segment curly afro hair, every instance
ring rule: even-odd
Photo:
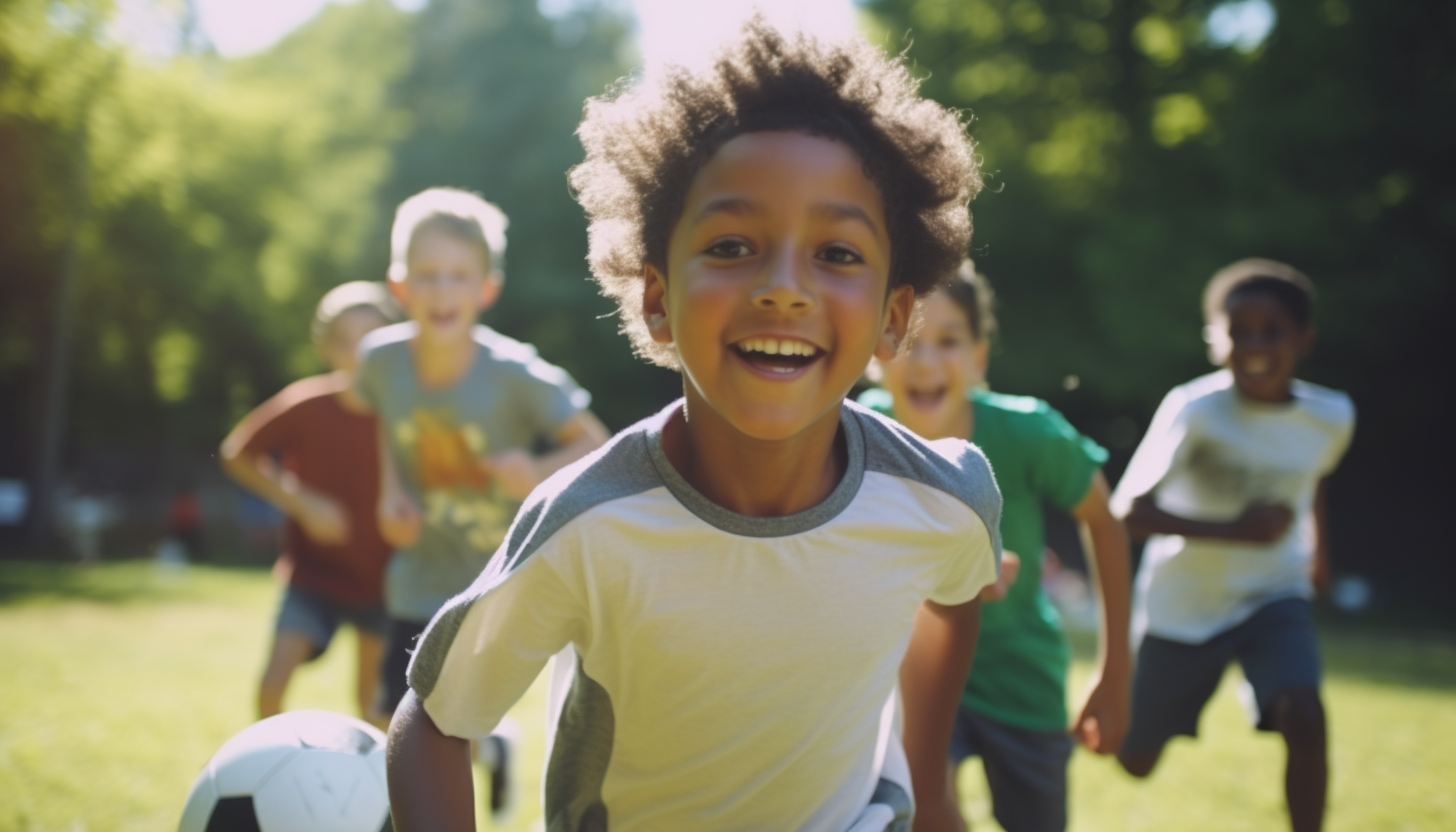
[[[646,264],[665,270],[668,241],[694,176],[725,142],[743,133],[792,130],[841,142],[854,151],[882,196],[891,244],[890,286],[912,285],[918,295],[928,293],[954,274],[969,245],[971,226],[968,204],[981,186],[977,160],[960,114],[919,96],[917,82],[900,59],[893,59],[861,39],[830,44],[803,34],[785,35],[757,16],[746,23],[740,36],[703,71],[669,65],[587,102],[578,134],[587,158],[570,172],[570,185],[589,218],[590,266],[604,294],[616,300],[623,329],[639,355],[662,366],[676,367],[676,356],[669,347],[653,342],[641,317],[641,294]]]

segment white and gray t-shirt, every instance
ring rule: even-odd
[[[1313,501],[1320,480],[1335,468],[1349,444],[1354,422],[1354,406],[1346,393],[1296,380],[1292,384],[1293,402],[1273,405],[1249,400],[1237,393],[1231,372],[1223,369],[1174,388],[1166,395],[1110,501],[1115,514],[1125,515],[1136,498],[1151,493],[1158,506],[1168,513],[1200,521],[1221,522],[1235,520],[1253,500],[1289,505],[1295,517],[1287,534],[1271,545],[1167,535],[1152,535],[1145,548],[1135,588],[1133,631],[1191,644],[1200,643],[1248,618],[1258,608],[1277,599],[1312,596],[1310,572],[1315,541]]]
[[[598,452],[552,477],[530,497],[484,574],[432,620],[410,665],[409,682],[442,732],[465,738],[485,737],[554,655],[544,815],[548,830],[784,830],[909,829],[910,786],[895,719],[896,680],[916,611],[927,598],[949,606],[969,602],[997,575],[1000,498],[987,462],[974,446],[956,439],[928,442],[858,405],[845,403],[840,421],[849,456],[845,476],[823,503],[795,515],[757,518],[736,514],[704,498],[676,472],[660,447],[661,428],[683,406],[679,402],[620,434]]]

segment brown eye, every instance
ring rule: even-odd
[[[752,255],[753,251],[747,244],[740,240],[723,240],[714,243],[706,249],[704,253],[712,257],[723,259],[735,259]]]
[[[845,246],[839,245],[833,245],[820,250],[819,257],[824,261],[838,265],[853,265],[865,262],[862,257],[855,251]]]

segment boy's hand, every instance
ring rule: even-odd
[[[322,494],[306,489],[301,489],[293,496],[290,507],[290,513],[311,540],[322,545],[341,545],[349,539],[350,531],[347,513],[338,502]]]
[[[1015,582],[1019,574],[1020,560],[1017,554],[1006,549],[1002,554],[999,574],[996,582],[987,586],[981,590],[979,597],[981,601],[998,601],[1004,599]]]
[[[1289,506],[1255,501],[1249,504],[1233,525],[1234,538],[1242,541],[1258,543],[1274,543],[1285,535],[1293,521],[1293,513]]]
[[[966,832],[967,827],[955,802],[953,792],[947,794],[944,800],[936,801],[928,801],[924,804],[916,806],[913,824],[913,832]]]
[[[393,547],[400,548],[412,545],[418,538],[421,519],[419,508],[407,494],[400,490],[389,489],[382,493],[378,511],[378,519],[380,532],[385,541]]]
[[[523,501],[540,482],[541,478],[534,458],[523,450],[510,450],[490,458],[485,462],[502,492],[512,500]]]
[[[1092,681],[1088,695],[1071,728],[1072,736],[1089,750],[1103,755],[1116,753],[1120,748],[1130,722],[1130,673],[1128,668],[1112,668],[1104,666]]]

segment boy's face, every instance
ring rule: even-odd
[[[890,359],[905,330],[915,297],[908,286],[887,292],[891,245],[878,189],[865,175],[858,156],[838,142],[790,131],[743,134],[727,142],[695,176],[668,244],[666,275],[648,266],[643,311],[654,339],[675,345],[686,380],[689,403],[698,398],[741,433],[764,440],[789,439],[820,419],[837,418],[842,399],[874,356]]]
[[[942,292],[937,292],[922,300],[920,322],[906,351],[895,359],[882,365],[885,389],[893,396],[896,417],[909,428],[928,438],[940,438],[951,435],[966,406],[965,392],[984,381],[988,349],[985,341],[974,338],[967,316],[957,303]]]
[[[477,244],[436,229],[424,229],[411,242],[405,279],[390,285],[412,320],[419,324],[422,337],[432,340],[456,340],[467,339],[479,313],[494,303],[500,292],[500,277],[489,270],[488,257]]]
[[[367,333],[388,323],[383,315],[370,307],[356,307],[338,315],[329,326],[323,341],[319,345],[319,350],[326,363],[333,369],[352,374],[357,368],[359,343]]]
[[[1308,353],[1313,341],[1313,328],[1297,324],[1279,301],[1266,292],[1235,292],[1230,294],[1226,304],[1229,351],[1225,364],[1232,372],[1237,387],[1242,394],[1257,401],[1276,402],[1289,401],[1289,388],[1299,359]]]

